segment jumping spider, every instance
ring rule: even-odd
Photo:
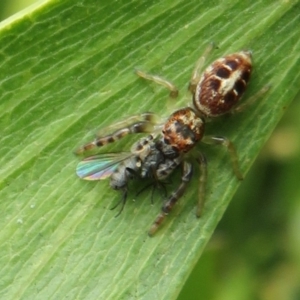
[[[240,181],[243,177],[238,162],[236,151],[231,141],[224,137],[210,136],[204,136],[206,120],[221,116],[227,113],[239,112],[247,105],[251,104],[264,90],[255,95],[245,103],[237,105],[246,89],[252,71],[251,52],[247,51],[241,51],[218,59],[209,66],[201,75],[200,71],[204,64],[206,57],[212,48],[211,45],[196,64],[189,85],[189,90],[192,94],[193,100],[191,107],[184,107],[173,112],[166,120],[162,120],[156,114],[149,112],[134,116],[123,122],[118,123],[118,130],[109,135],[99,137],[77,149],[76,153],[81,154],[95,147],[100,147],[118,140],[129,134],[138,133],[150,133],[150,135],[137,141],[132,147],[130,152],[106,153],[85,158],[77,165],[77,175],[81,178],[87,180],[98,180],[110,177],[110,185],[113,189],[122,191],[122,205],[121,212],[125,204],[127,196],[127,187],[129,180],[135,177],[152,179],[158,183],[169,177],[176,167],[181,167],[182,173],[180,185],[166,200],[161,211],[149,230],[149,235],[153,235],[176,203],[184,193],[188,184],[192,177],[193,165],[190,161],[186,160],[186,154],[189,153],[199,165],[200,169],[198,200],[196,216],[200,217],[204,200],[207,174],[207,164],[204,155],[195,148],[196,144],[200,141],[207,144],[222,145],[228,150],[235,175]],[[170,96],[174,98],[178,97],[178,89],[170,82],[160,77],[137,71],[137,75],[145,79],[153,81],[165,87],[170,90]]]

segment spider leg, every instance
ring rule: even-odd
[[[185,161],[181,163],[182,167],[182,173],[181,182],[177,190],[172,193],[164,204],[161,210],[161,213],[159,214],[154,222],[151,227],[148,233],[151,237],[156,232],[168,213],[170,213],[173,207],[182,196],[184,193],[188,183],[191,179],[192,175],[192,164],[188,162]]]
[[[178,97],[179,92],[177,88],[174,84],[167,80],[159,76],[155,75],[149,74],[140,70],[137,70],[135,71],[138,76],[147,80],[153,81],[154,82],[165,87],[166,88],[170,91],[170,94],[169,94],[171,98],[175,98]]]
[[[206,157],[201,153],[199,153],[199,155],[196,159],[199,164],[200,172],[199,184],[198,195],[198,202],[197,206],[196,215],[198,218],[201,216],[202,210],[204,204],[205,198],[205,192],[207,177],[207,164]]]
[[[212,145],[220,145],[226,147],[227,150],[230,156],[232,167],[235,174],[238,179],[241,180],[243,179],[243,176],[240,170],[237,153],[235,148],[232,142],[228,139],[224,137],[210,136],[205,136],[202,138],[202,142]]]
[[[149,113],[144,113],[138,116],[131,117],[127,120],[117,123],[121,128],[118,129],[111,134],[106,135],[101,137],[96,137],[93,141],[86,144],[78,148],[74,153],[78,155],[90,150],[96,147],[101,147],[107,144],[117,141],[130,134],[139,133],[149,133],[153,131],[158,118],[155,113],[147,112]],[[128,120],[135,120],[135,123],[128,124]]]
[[[266,85],[260,89],[257,93],[250,97],[244,102],[243,103],[238,105],[234,108],[232,109],[231,114],[239,113],[243,111],[249,107],[251,106],[269,90],[271,86],[270,85]]]
[[[205,50],[203,54],[199,59],[196,64],[191,77],[189,84],[188,90],[193,94],[195,93],[196,87],[198,83],[200,80],[203,67],[207,58],[211,52],[215,47],[214,43],[210,43],[208,47]]]

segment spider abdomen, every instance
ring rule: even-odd
[[[252,68],[251,55],[250,51],[243,51],[223,57],[217,60],[206,69],[196,87],[193,100],[195,108],[202,114],[207,117],[216,117],[228,113],[239,101],[245,90],[250,77]]]

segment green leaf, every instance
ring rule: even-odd
[[[0,296],[5,299],[175,299],[198,259],[240,182],[233,175],[227,154],[224,150],[201,146],[209,160],[207,196],[202,219],[195,218],[195,207],[199,174],[197,170],[188,191],[170,215],[162,228],[152,239],[145,234],[161,208],[160,195],[155,195],[154,205],[150,206],[151,197],[145,192],[132,203],[137,187],[132,187],[125,210],[118,218],[114,218],[116,212],[109,209],[120,199],[118,193],[110,189],[108,182],[84,182],[76,177],[75,170],[78,159],[71,152],[90,137],[95,131],[131,115],[147,111],[161,112],[166,110],[167,92],[136,77],[133,71],[136,67],[169,78],[179,87],[185,101],[188,80],[195,63],[210,42],[214,41],[220,47],[211,54],[210,60],[241,49],[252,49],[255,69],[245,98],[254,94],[267,84],[271,84],[271,90],[254,105],[241,114],[229,117],[208,125],[207,133],[227,136],[236,144],[243,173],[246,173],[287,107],[299,92],[300,34],[299,1],[174,1],[112,1],[108,3],[91,0],[76,2],[70,0],[58,1],[45,2],[0,24],[0,116],[1,144],[0,153],[1,221],[0,244],[1,281]],[[132,137],[105,149],[128,150],[137,137]],[[173,189],[178,179],[175,175]]]

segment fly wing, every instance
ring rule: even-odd
[[[120,152],[118,153],[109,153],[88,157],[78,163],[76,170],[77,175],[82,179],[87,180],[101,180],[111,176],[118,167],[120,163],[129,158],[134,154],[127,152]]]

